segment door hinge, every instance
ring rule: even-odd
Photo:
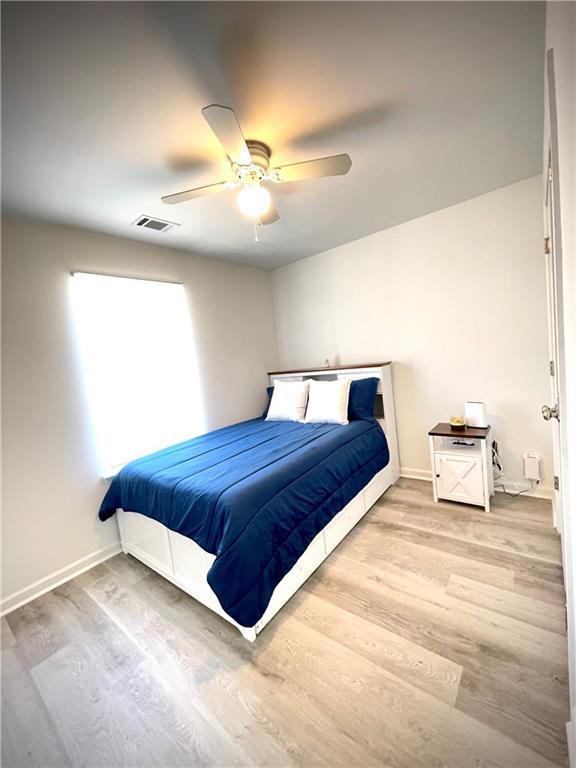
[[[544,239],[544,251],[545,255],[549,255],[551,252],[551,247],[550,238],[551,237],[547,236]]]
[[[549,368],[550,374],[551,376],[555,376],[555,364],[553,360],[552,359],[549,363]]]
[[[555,491],[559,491],[560,487],[559,481],[559,477],[555,475],[554,477],[553,486]]]

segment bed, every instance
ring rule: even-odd
[[[131,462],[114,478],[100,509],[101,520],[117,513],[123,551],[128,552],[235,625],[246,639],[254,641],[257,635],[399,475],[390,363],[349,367],[328,368],[317,371],[271,371],[269,382],[343,378],[379,378],[375,416],[341,425],[267,421],[262,417],[226,427]]]

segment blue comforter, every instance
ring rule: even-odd
[[[296,562],[319,531],[388,463],[389,454],[385,436],[376,420],[353,421],[346,425],[271,422],[255,419],[218,430],[136,460],[125,466],[113,480],[100,508],[99,519],[106,520],[119,508],[141,513],[192,539],[206,551],[216,556],[208,575],[208,581],[225,611],[242,626],[252,627],[263,615],[276,586]]]

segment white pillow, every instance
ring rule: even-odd
[[[299,382],[286,382],[278,381],[274,382],[274,389],[266,419],[266,421],[303,421],[308,397],[309,380]]]
[[[305,420],[306,423],[327,423],[348,424],[348,405],[351,379],[346,379],[326,382],[311,380],[308,403]]]

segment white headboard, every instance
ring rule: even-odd
[[[375,407],[375,416],[381,424],[388,441],[390,453],[390,462],[399,464],[395,413],[392,382],[392,365],[390,361],[336,366],[330,367],[269,371],[268,374],[271,386],[276,381],[301,381],[306,379],[327,380],[332,380],[344,378],[352,379],[371,378],[378,378],[379,382]]]

